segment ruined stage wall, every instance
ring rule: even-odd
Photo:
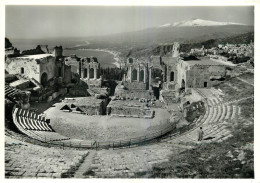
[[[221,81],[217,80],[211,80],[211,77],[220,78],[224,78],[226,73],[226,71],[225,66],[220,65],[222,66],[211,65],[213,66],[205,65],[199,65],[197,66],[193,66],[190,70],[186,71],[186,88],[196,88],[211,87],[217,84]],[[206,81],[207,85],[206,83],[207,86],[204,85]]]
[[[56,72],[55,59],[54,57],[45,57],[47,58],[43,58],[40,63],[40,76],[41,74],[41,77],[44,72],[47,73],[48,79],[49,80],[55,77]]]
[[[21,72],[21,68],[24,68],[24,75],[28,76],[31,78],[33,78],[39,82],[40,82],[40,66],[34,59],[18,58],[10,58],[12,59],[8,59],[5,64],[5,67],[9,74],[20,74]]]

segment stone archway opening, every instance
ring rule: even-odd
[[[137,70],[135,68],[133,71],[133,80],[136,81],[137,79]]]
[[[87,69],[85,67],[84,72],[84,78],[87,78]]]
[[[44,72],[41,77],[41,83],[44,87],[47,86],[48,80],[48,76],[46,72]]]
[[[89,73],[90,71],[89,76],[91,79],[94,78],[94,68],[90,68],[90,69]]]
[[[170,77],[170,81],[174,81],[174,72],[171,72]]]
[[[181,88],[184,89],[185,89],[185,81],[186,80],[182,79]]]
[[[144,81],[144,70],[141,70],[140,73],[139,77],[139,81],[142,82]]]

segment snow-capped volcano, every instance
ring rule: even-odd
[[[188,27],[193,26],[191,27],[202,26],[216,26],[233,25],[245,25],[245,24],[229,22],[220,22],[207,20],[199,19],[193,19],[186,21],[182,21],[171,24],[169,23],[159,26],[160,27]]]

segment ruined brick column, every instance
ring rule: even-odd
[[[87,71],[87,79],[89,79],[90,75],[90,71],[89,66],[88,64]]]
[[[139,83],[140,79],[140,66],[138,64],[137,73],[137,80]]]
[[[167,64],[166,71],[167,69],[165,80],[165,82],[169,82],[170,81],[170,77],[169,66]],[[168,74],[168,72],[169,72],[169,73]]]
[[[132,82],[132,66],[130,66],[129,76],[130,78],[130,82]]]
[[[94,79],[97,79],[97,68],[95,66],[94,71]]]
[[[79,77],[82,78],[82,61],[80,59],[79,66]],[[63,62],[65,63],[65,61]],[[66,64],[64,64],[64,65],[65,65]]]
[[[152,81],[151,83],[152,79],[152,67],[149,67],[149,88],[151,91],[152,87],[151,89],[151,85]]]
[[[143,78],[145,84],[146,82],[146,74],[147,70],[145,66],[143,70],[144,70],[144,80]]]

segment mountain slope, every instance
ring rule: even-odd
[[[90,41],[109,42],[112,44],[117,44],[134,45],[132,46],[139,45],[151,45],[159,43],[172,42],[179,41],[177,42],[184,43],[187,41],[192,42],[205,41],[209,39],[213,39],[222,38],[233,36],[245,33],[254,31],[254,26],[249,26],[236,24],[232,24],[217,26],[213,25],[209,26],[173,26],[166,24],[161,27],[150,28],[144,30],[117,34],[105,36],[86,38]]]
[[[247,33],[229,37],[216,39],[210,39],[205,41],[201,41],[197,42],[180,44],[180,51],[183,52],[188,52],[193,48],[201,48],[203,44],[203,46],[207,49],[208,48],[217,47],[219,43],[220,44],[227,44],[225,43],[234,44],[248,44],[252,41],[254,40],[254,33],[252,32],[248,33]],[[122,56],[127,57],[141,57],[153,55],[160,55],[160,45],[157,44],[157,45],[141,47],[137,47],[133,48],[129,51],[130,50],[124,50],[124,51]],[[167,54],[169,53],[164,53]]]
[[[159,27],[186,27],[205,26],[217,26],[234,25],[239,25],[246,26],[245,24],[230,22],[219,22],[208,20],[196,19],[192,19],[190,20],[177,22],[172,24],[168,23],[160,26]]]

